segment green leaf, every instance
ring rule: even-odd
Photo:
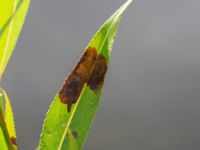
[[[3,95],[1,92],[0,99],[2,102],[1,108],[0,111],[0,149],[5,150],[11,150],[9,149],[13,150],[12,142],[9,136],[9,135],[6,125],[4,117],[4,113],[2,109],[3,105]]]
[[[12,140],[13,140],[15,139],[16,141],[16,134],[14,121],[14,117],[11,104],[8,96],[5,90],[1,89],[3,93],[5,101],[5,120],[9,135]]]
[[[2,118],[0,118],[0,149],[3,150],[8,150],[9,149],[9,145],[10,145],[8,141],[7,143],[7,137],[6,139],[4,132],[5,134],[2,124],[1,120],[2,122]],[[3,112],[0,112],[0,117],[3,115],[1,113]]]
[[[2,75],[5,69],[13,51],[16,43],[23,24],[29,5],[30,0],[1,0],[0,5],[0,80],[2,77]]]
[[[55,98],[50,107],[48,112],[47,112],[43,127],[43,130],[40,138],[39,149],[40,150],[56,149],[57,150],[65,149],[74,150],[70,147],[70,143],[72,143],[71,139],[69,135],[71,131],[76,133],[77,137],[74,138],[77,144],[77,149],[81,149],[90,127],[94,116],[97,110],[102,91],[101,92],[101,88],[97,91],[96,91],[90,87],[88,80],[87,83],[85,82],[80,94],[77,100],[74,104],[68,100],[66,105],[59,94],[62,90],[56,94]],[[90,48],[96,48],[98,55],[97,59],[99,56],[105,57],[106,63],[105,65],[108,65],[111,51],[113,43],[117,30],[121,17],[123,13],[127,7],[133,0],[129,0],[117,10],[101,27],[91,40],[86,49],[85,52]],[[96,58],[93,65],[89,71],[90,72],[89,76],[90,80],[92,77],[92,73],[95,69],[95,62],[97,62]],[[73,71],[65,82],[66,83],[70,77],[75,72]],[[74,90],[72,86],[72,89],[67,89],[65,92],[68,90]],[[80,69],[82,64],[77,63],[80,65]],[[82,69],[83,73],[84,73],[84,68]],[[75,69],[78,67],[76,66]]]
[[[4,149],[2,150],[6,149],[4,150],[8,149],[8,146],[6,141],[6,137],[4,136],[4,132],[1,124],[3,123],[1,121],[0,126],[0,149]],[[4,112],[3,114],[4,110],[3,99],[3,95],[4,94],[0,93],[0,120],[4,120]]]
[[[16,135],[14,123],[14,118],[13,114],[12,109],[9,98],[6,92],[6,91],[1,88],[0,89],[1,99],[0,99],[2,103],[2,104],[1,108],[4,108],[3,101],[5,101],[5,115],[4,117],[4,113],[3,109],[1,109],[1,114],[0,116],[2,117],[1,120],[2,120],[0,124],[2,125],[1,128],[2,131],[0,131],[0,140],[2,137],[2,139],[4,138],[3,144],[0,143],[0,145],[4,145],[5,147],[5,140],[7,140],[7,143],[9,147],[13,147],[10,149],[17,149],[17,145],[15,145],[16,143]],[[0,148],[1,150],[1,146]]]

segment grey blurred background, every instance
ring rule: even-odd
[[[106,82],[103,95],[99,109],[90,133],[84,146],[84,150],[179,150],[200,150],[200,144],[200,28],[200,0],[136,0],[128,9],[122,19],[117,38],[115,42],[112,54],[110,67],[106,78]],[[37,146],[42,127],[44,117],[53,98],[66,76],[73,68],[77,60],[85,47],[93,35],[99,27],[125,0],[36,0],[32,0],[29,12],[19,40],[12,58],[4,75],[4,87],[8,92],[10,96],[15,114],[17,135],[17,139],[20,149],[27,150],[34,150]]]

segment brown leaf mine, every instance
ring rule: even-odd
[[[61,100],[64,104],[68,104],[68,112],[70,111],[72,104],[76,103],[77,100],[79,96],[84,85],[84,83],[79,77],[72,73],[73,74],[70,74],[63,87],[60,91],[59,94],[59,96]]]
[[[86,81],[88,81],[91,70],[92,67],[97,57],[97,50],[94,48],[89,47],[86,50],[80,59],[80,60],[73,71],[71,73],[65,81],[65,82],[59,93],[59,96],[61,100],[64,104],[68,104],[68,112],[70,112],[72,104],[76,103],[77,100],[80,95]]]
[[[94,61],[94,65],[91,72],[90,77],[88,81],[88,86],[95,92],[97,92],[102,88],[104,81],[105,76],[107,69],[106,59],[104,55],[100,54],[99,54],[95,62]]]

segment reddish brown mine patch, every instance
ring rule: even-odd
[[[97,58],[97,50],[94,48],[88,47],[90,48],[87,48],[80,60],[76,66],[73,72],[73,73],[77,74],[80,78],[81,79],[85,81],[85,83],[88,79],[91,71],[91,69],[94,63]]]
[[[65,82],[59,93],[59,96],[61,100],[64,104],[68,104],[68,112],[70,112],[72,104],[76,103],[77,100],[80,95],[86,81],[88,81],[89,76],[91,71],[91,69],[97,57],[97,50],[94,48],[89,47],[86,50],[80,59],[80,60],[73,71],[71,73],[65,81]]]
[[[11,137],[11,140],[12,144],[17,145],[16,140],[16,138],[15,137]]]
[[[88,81],[88,86],[95,92],[97,92],[102,88],[104,81],[105,76],[107,69],[106,59],[104,55],[100,54],[99,55],[96,60],[92,69],[92,71],[90,75],[90,77]]]

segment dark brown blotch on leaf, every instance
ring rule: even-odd
[[[76,103],[80,95],[85,83],[87,82],[91,71],[91,69],[97,57],[97,50],[94,48],[89,47],[86,50],[80,59],[80,60],[73,71],[71,73],[65,81],[64,85],[63,86],[59,92],[59,96],[61,100],[62,103],[67,104],[68,104],[68,112],[70,112],[72,104]]]
[[[78,136],[78,132],[76,131],[72,131],[72,136],[73,134],[74,138],[77,138]]]
[[[88,81],[88,85],[90,88],[91,89],[96,92],[97,92],[101,89],[103,85],[106,72],[108,67],[107,68],[106,60],[105,56],[101,54],[100,53],[96,60],[94,64],[91,72],[90,77]]]
[[[84,85],[84,82],[76,75],[72,73],[73,74],[70,74],[63,87],[60,91],[59,94],[59,96],[61,100],[64,104],[68,104],[68,113],[71,109],[72,104],[76,103],[77,100],[79,96]]]
[[[76,66],[73,72],[75,74],[79,76],[79,78],[86,82],[87,81],[91,71],[91,69],[96,59],[98,54],[97,55],[97,50],[95,48],[89,47],[89,49],[88,47],[82,56],[80,60]]]
[[[15,137],[11,137],[11,140],[12,144],[17,145],[16,140],[16,138]]]

